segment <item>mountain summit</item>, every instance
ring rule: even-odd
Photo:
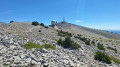
[[[65,21],[58,22],[58,24],[55,20],[51,21],[51,25],[49,26],[54,27],[57,29],[61,29],[71,32],[75,31],[73,32],[76,33],[84,35],[84,34],[88,36],[95,36],[100,37],[98,36],[103,37],[111,38],[120,39],[120,34],[118,34],[106,31],[102,30],[100,30],[89,28],[82,26],[74,24],[69,23]]]
[[[4,23],[0,23],[0,66],[2,67],[9,66],[22,67],[20,66],[42,67],[99,67],[111,67],[109,66],[116,67],[120,67],[120,54],[119,56],[120,48],[120,43],[119,34],[117,34],[105,31],[93,29],[85,27],[78,25],[72,24],[65,21],[62,21],[58,23],[57,22],[53,20],[51,23],[52,23],[50,26],[44,25],[44,23],[39,24],[37,21],[29,22],[24,22]]]

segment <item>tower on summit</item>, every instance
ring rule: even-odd
[[[63,17],[63,21],[65,21],[65,17]]]

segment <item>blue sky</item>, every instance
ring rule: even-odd
[[[10,20],[19,21],[36,21],[43,22],[47,25],[49,25],[51,21],[51,20],[62,21],[62,18],[65,17],[67,22],[68,22],[84,26],[92,28],[102,29],[119,30],[120,30],[120,0],[0,0],[1,5],[0,8],[0,21],[2,22],[6,22],[7,24]]]

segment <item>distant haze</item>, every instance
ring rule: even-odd
[[[115,33],[120,34],[120,30],[109,30],[107,31]]]

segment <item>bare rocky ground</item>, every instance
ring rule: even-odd
[[[106,63],[95,60],[94,59],[94,52],[100,49],[97,48],[97,43],[99,43],[99,42],[103,44],[106,50],[105,51],[109,56],[113,56],[119,59],[120,59],[120,45],[120,40],[118,39],[111,39],[95,33],[92,33],[83,29],[79,30],[74,28],[75,29],[64,29],[62,30],[70,32],[75,35],[72,36],[76,36],[77,34],[81,34],[83,38],[84,37],[89,39],[92,41],[93,39],[96,40],[95,45],[91,44],[91,46],[87,45],[82,41],[73,37],[70,37],[82,47],[77,50],[73,49],[66,49],[60,46],[56,43],[56,39],[58,39],[61,37],[57,35],[57,31],[54,29],[50,27],[48,29],[41,26],[35,26],[31,25],[31,22],[15,22],[13,23],[0,23],[0,65],[1,67],[8,66],[22,67],[22,66],[43,67],[120,67],[120,66],[118,63],[114,63],[112,60],[112,64],[106,64]],[[54,45],[56,48],[55,50],[49,49],[40,49],[36,48],[32,49],[25,49],[24,46],[28,41],[31,41],[43,45],[47,43]],[[116,48],[117,52],[116,51],[107,49],[108,45],[109,46],[113,48]],[[43,42],[43,40],[45,40],[48,42]],[[63,37],[62,37],[63,39],[65,38]]]

